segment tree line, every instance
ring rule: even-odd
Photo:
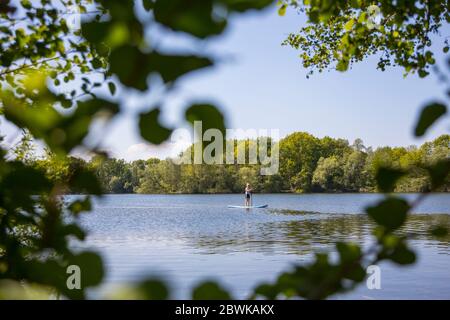
[[[319,138],[304,132],[295,132],[278,141],[280,160],[278,174],[265,176],[260,175],[260,165],[225,164],[221,165],[195,164],[176,164],[170,159],[163,160],[156,158],[128,162],[122,159],[109,158],[98,155],[88,161],[75,157],[59,157],[49,151],[42,157],[32,157],[30,141],[25,136],[14,150],[17,159],[30,163],[35,167],[44,171],[49,178],[55,182],[67,180],[74,171],[81,167],[94,172],[105,193],[135,193],[150,194],[173,193],[240,193],[247,182],[258,192],[267,193],[294,192],[377,192],[375,177],[379,167],[408,171],[408,175],[398,181],[395,192],[427,192],[430,188],[430,181],[425,168],[450,156],[450,135],[442,135],[434,140],[423,144],[419,147],[414,146],[402,147],[380,147],[374,150],[370,147],[366,147],[361,139],[357,139],[351,144],[346,140],[327,137]],[[439,190],[447,193],[450,189],[450,180]],[[250,140],[236,142],[246,143],[247,151]],[[66,190],[75,193],[79,190]]]

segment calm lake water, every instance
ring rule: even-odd
[[[254,204],[268,203],[270,208],[248,210],[227,208],[228,204],[242,205],[243,195],[109,195],[95,201],[93,212],[83,215],[82,222],[89,232],[88,240],[79,246],[96,249],[104,258],[108,272],[103,290],[119,284],[133,282],[149,275],[163,276],[169,282],[172,289],[172,298],[190,298],[190,289],[201,280],[214,279],[230,290],[236,298],[245,298],[258,283],[273,280],[278,273],[288,270],[296,263],[303,263],[311,259],[313,250],[332,250],[334,240],[350,240],[366,245],[371,243],[370,222],[363,212],[364,208],[382,196],[374,194],[317,194],[309,195],[272,194],[254,196]],[[354,292],[333,297],[339,299],[450,299],[450,236],[440,240],[426,234],[430,224],[445,223],[450,225],[450,194],[436,194],[431,196],[416,209],[404,231],[413,237],[412,244],[418,254],[418,262],[413,266],[403,267],[388,263],[381,264],[381,290],[368,290],[364,283]],[[411,199],[417,195],[409,194],[404,196]]]

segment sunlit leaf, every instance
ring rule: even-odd
[[[91,204],[90,198],[88,197],[83,198],[85,199],[77,200],[73,201],[68,207],[68,208],[72,213],[77,214],[78,214],[84,211],[90,211],[92,207]]]

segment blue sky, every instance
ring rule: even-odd
[[[411,132],[421,106],[430,101],[444,98],[445,89],[433,75],[424,80],[413,74],[404,79],[402,68],[391,68],[384,72],[376,70],[376,57],[356,65],[346,73],[332,71],[314,75],[306,80],[306,70],[302,68],[297,50],[280,44],[288,33],[299,29],[306,20],[291,9],[284,17],[277,16],[276,7],[264,11],[234,16],[225,35],[202,41],[196,40],[183,35],[172,36],[163,30],[151,30],[153,41],[160,48],[175,51],[190,51],[213,54],[219,61],[215,67],[182,79],[175,90],[164,98],[163,121],[173,127],[184,126],[183,115],[184,108],[192,101],[210,101],[221,107],[228,121],[227,128],[280,129],[281,137],[295,131],[306,131],[318,137],[328,136],[347,139],[351,142],[357,138],[362,138],[366,145],[375,146],[420,144],[424,141],[416,139]],[[164,157],[170,154],[170,144],[157,148],[142,144],[136,125],[136,115],[160,101],[161,86],[153,82],[153,91],[143,96],[130,92],[119,91],[125,102],[124,111],[105,132],[99,132],[103,138],[103,146],[115,156],[129,160],[153,156]],[[443,133],[448,133],[449,121],[441,121],[424,138],[430,140]],[[437,62],[446,61],[438,48]]]

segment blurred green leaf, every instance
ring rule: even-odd
[[[171,134],[172,130],[167,128],[160,125],[158,120],[160,112],[160,108],[156,108],[148,112],[140,114],[139,121],[139,125],[141,136],[148,141],[154,144],[159,144],[167,140]]]
[[[65,267],[55,260],[49,259],[45,261],[32,260],[28,261],[26,265],[22,266],[25,270],[26,274],[26,278],[32,283],[34,282],[46,285],[52,286],[60,291],[67,291],[66,282],[66,278]],[[83,292],[79,290],[75,290],[78,298],[83,298]]]
[[[192,0],[188,1],[184,0],[175,0],[171,1],[163,0],[156,0],[154,7],[154,16],[156,21],[176,31],[183,31],[199,38],[205,38],[212,35],[220,34],[226,26],[226,20],[218,17],[214,17],[213,13],[214,1],[212,0]]]
[[[62,232],[63,236],[73,236],[80,240],[84,240],[86,235],[86,233],[76,224],[67,224],[69,225],[64,225],[62,228]]]
[[[209,129],[219,129],[225,137],[225,122],[224,117],[220,111],[214,106],[210,104],[194,104],[186,109],[185,114],[186,120],[193,125],[195,121],[202,121],[202,134]]]
[[[104,275],[104,270],[103,263],[101,257],[97,253],[88,251],[84,251],[72,257],[69,262],[69,265],[76,265],[80,267],[81,273],[81,285],[83,289],[87,287],[95,286],[101,283]]]
[[[229,11],[243,12],[254,9],[259,10],[265,8],[274,2],[274,0],[218,0],[219,3],[221,3],[225,4]]]
[[[148,57],[140,51],[137,47],[129,45],[124,45],[112,50],[110,57],[110,72],[116,74],[121,82],[125,85],[141,90],[146,90],[148,87],[147,83],[148,71]]]
[[[111,21],[106,21],[100,22],[96,21],[93,21],[89,22],[83,23],[82,28],[82,33],[85,38],[90,42],[94,44],[101,42],[110,31],[111,25],[112,25]]]
[[[0,206],[14,210],[20,208],[34,212],[35,202],[30,198],[34,195],[46,194],[50,192],[52,185],[43,172],[33,168],[25,166],[24,164],[15,161],[5,164],[7,165],[2,164],[2,179],[0,179],[0,187],[2,198],[0,198]]]
[[[119,112],[118,105],[98,98],[94,100],[80,101],[74,113],[66,117],[62,117],[57,126],[53,128],[50,132],[46,133],[46,140],[49,146],[56,151],[60,149],[64,150],[67,153],[82,142],[87,135],[90,127],[95,118],[100,118],[108,119]]]
[[[390,231],[395,230],[402,226],[405,221],[407,217],[407,213],[410,208],[409,204],[405,200],[401,199],[393,198],[388,198],[383,200],[376,205],[368,208],[366,210],[368,214],[377,224],[382,226]]]
[[[84,211],[89,211],[92,209],[91,204],[90,198],[88,197],[83,198],[85,199],[77,200],[73,201],[68,207],[68,208],[72,213],[77,214],[78,214]]]
[[[286,12],[287,6],[288,5],[284,4],[283,5],[282,4],[278,10],[278,14],[281,16],[284,16]]]
[[[436,190],[441,187],[445,183],[449,176],[450,170],[450,159],[443,159],[445,160],[441,160],[434,164],[430,166],[426,167],[431,179],[431,186],[432,190]]]
[[[343,278],[351,280],[357,283],[362,282],[365,278],[367,274],[365,268],[358,262],[356,262],[348,266],[343,266],[344,270],[343,271]],[[355,286],[355,283],[351,284]]]
[[[433,103],[424,107],[421,112],[420,116],[415,129],[415,136],[422,136],[426,133],[427,129],[431,126],[442,116],[447,112],[447,107],[440,103]]]
[[[450,234],[448,226],[442,225],[438,225],[433,227],[430,230],[430,234],[436,237],[444,237]]]
[[[75,191],[95,195],[101,195],[103,192],[102,188],[97,178],[94,173],[86,169],[82,168],[78,168],[73,174],[69,182]]]
[[[265,284],[261,284],[254,289],[254,294],[257,296],[261,296],[266,298],[272,300],[276,299],[280,291],[278,287],[275,285]]]
[[[161,76],[164,82],[170,82],[174,81],[178,78],[192,71],[198,70],[210,66],[214,63],[210,59],[202,57],[191,55],[174,55],[162,54],[157,52],[153,52],[148,56],[149,60],[149,72],[158,72]]]
[[[410,249],[403,243],[402,243],[396,247],[389,257],[389,259],[398,264],[405,265],[414,263],[416,260],[416,256],[414,252]]]
[[[80,144],[88,133],[89,129],[94,117],[100,116],[109,118],[118,112],[118,105],[100,99],[78,102],[78,106],[72,114],[64,116],[56,111],[52,106],[48,106],[44,104],[39,104],[35,106],[25,106],[19,101],[8,99],[4,108],[6,118],[22,128],[26,128],[37,138],[42,138],[53,151],[58,153],[62,152],[67,153]]]
[[[361,249],[358,245],[353,243],[337,242],[336,244],[336,248],[339,254],[341,264],[342,263],[346,263],[356,261],[360,259],[361,257]]]
[[[151,300],[163,300],[168,299],[169,295],[169,291],[167,287],[164,282],[158,279],[148,279],[146,280],[141,282],[138,287],[139,292],[141,293],[144,299]]]
[[[230,300],[231,298],[230,294],[224,289],[215,282],[209,281],[202,283],[194,288],[192,294],[192,299],[197,300]]]
[[[136,47],[130,45],[126,45],[117,48],[112,51],[110,58],[110,71],[118,76],[120,81],[125,85],[141,90],[145,90],[148,88],[147,79],[148,75],[152,73],[158,73],[165,82],[171,82],[188,73],[212,65],[211,59],[189,55],[165,55],[157,52],[143,53]]]
[[[402,170],[382,167],[377,170],[376,177],[375,177],[377,184],[379,190],[383,192],[390,192],[394,191],[395,185],[398,180],[406,174],[407,173]]]
[[[143,5],[145,10],[150,11],[154,6],[154,2],[156,1],[152,0],[143,0]]]
[[[46,178],[44,173],[34,168],[26,166],[19,162],[8,162],[8,174],[4,175],[1,181],[2,189],[4,191],[8,190],[10,192],[21,192],[25,194],[39,194],[43,192],[49,192],[52,185],[50,181]]]

